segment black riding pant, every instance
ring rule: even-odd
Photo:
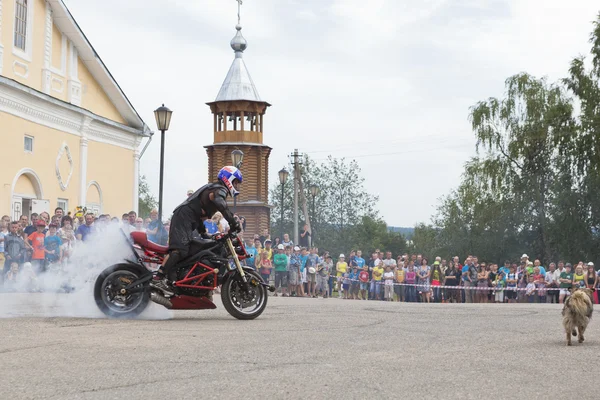
[[[169,235],[169,257],[160,271],[171,281],[177,280],[177,270],[175,266],[190,255],[190,245],[193,239],[195,227],[194,224],[196,217],[192,210],[188,207],[184,206],[176,210],[171,219]]]

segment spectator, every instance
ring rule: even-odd
[[[38,274],[45,272],[46,268],[45,261],[45,251],[44,244],[46,236],[44,233],[45,225],[43,219],[38,221],[37,231],[28,236],[28,241],[33,249],[33,253],[31,259],[31,263],[35,273]]]
[[[162,245],[166,245],[168,240],[168,234],[161,221],[158,220],[158,210],[153,208],[150,212],[150,221],[147,227],[147,231],[148,239],[153,242]],[[213,223],[214,229],[210,230],[206,229],[208,233],[213,234],[217,232],[217,226]],[[205,225],[209,220],[212,224],[212,219],[204,221]]]
[[[303,296],[303,293],[301,281],[301,268],[300,249],[298,246],[294,246],[294,253],[291,255],[290,260],[289,281],[288,285],[290,293],[293,297],[299,296]]]
[[[440,261],[436,260],[431,271],[431,285],[433,289],[434,301],[438,303],[442,302],[441,288],[440,287],[442,284],[444,275],[440,267]]]
[[[504,270],[500,270],[496,273],[494,282],[492,283],[495,288],[494,302],[498,303],[504,303],[504,289],[506,285],[506,275]]]
[[[487,294],[488,296],[488,290],[483,290],[489,287],[489,273],[485,267],[485,263],[481,263],[479,267],[477,273],[477,288],[475,302],[480,303],[487,303],[488,299]]]
[[[310,297],[308,293],[307,282],[307,273],[308,251],[306,248],[302,247],[300,257],[301,265],[301,284],[302,288],[303,296]]]
[[[61,239],[63,243],[62,250],[63,248],[63,258],[68,259],[71,254],[76,241],[75,233],[72,224],[72,219],[69,215],[62,218],[62,227],[58,230],[58,235]]]
[[[251,269],[256,269],[256,263],[258,252],[257,248],[255,246],[254,242],[250,242],[246,247],[246,252],[248,256],[245,261],[247,266],[253,268]]]
[[[592,291],[596,288],[596,282],[598,278],[596,273],[594,269],[594,263],[590,262],[587,265],[586,288],[593,290]]]
[[[57,225],[51,224],[49,227],[48,235],[45,239],[44,243],[45,251],[45,255],[47,266],[51,264],[58,263],[62,263],[63,256],[62,247],[63,243],[59,236],[56,235],[57,231]]]
[[[0,221],[0,285],[2,285],[4,276],[7,271],[5,271],[5,254],[4,256],[5,248],[5,237],[9,234],[8,227],[7,223],[3,221]]]
[[[323,298],[327,298],[329,293],[329,289],[328,285],[330,272],[333,268],[333,262],[331,256],[327,254],[324,260],[319,264],[318,269],[318,274],[317,276],[318,280],[317,285],[318,283],[318,291],[322,294]]]
[[[273,251],[271,245],[272,247],[272,242],[270,239],[266,239],[264,242],[264,247],[263,252],[265,252],[267,253],[267,257],[271,260],[273,259]]]
[[[78,227],[76,237],[78,241],[87,241],[90,236],[91,233],[93,233],[94,229],[93,225],[94,221],[94,215],[91,213],[89,213],[85,215],[85,224]]]
[[[261,275],[265,283],[269,283],[270,279],[271,271],[273,267],[268,253],[264,251],[263,251],[261,252],[260,253],[260,259],[258,262],[259,272]]]
[[[528,283],[526,287],[526,291],[527,301],[529,303],[533,303],[535,298],[536,288],[534,281],[534,276],[532,275],[528,275]]]
[[[416,283],[417,275],[414,269],[414,263],[416,262],[411,259],[409,263],[405,278],[405,281],[408,286],[406,288],[406,302],[416,302],[416,289],[415,285]]]
[[[277,253],[273,257],[273,262],[275,273],[275,288],[281,291],[282,296],[288,297],[287,290],[289,257],[285,253],[285,249],[283,245],[279,245],[277,248]],[[277,291],[274,295],[277,296]]]
[[[319,258],[316,252],[316,248],[311,248],[308,256],[306,269],[307,275],[307,279],[308,295],[316,299],[316,274],[317,270],[316,269],[319,263],[318,258]]]
[[[405,277],[406,269],[404,266],[404,258],[399,257],[398,259],[397,266],[395,270],[395,282],[398,284],[394,286],[394,290],[397,298],[397,301],[402,302],[400,301],[405,301],[405,286],[403,285],[405,282]]]
[[[567,263],[563,272],[562,272],[559,280],[560,284],[560,289],[559,304],[563,304],[566,296],[569,295],[569,289],[571,289],[573,285],[573,274],[571,271],[572,267],[570,263]]]
[[[303,230],[300,234],[299,243],[300,243],[300,247],[307,247],[307,249],[310,245],[310,235],[311,237],[310,229],[308,225],[309,224],[304,224]]]
[[[545,277],[540,271],[540,266],[534,264],[534,269],[533,280],[536,287],[536,291],[538,298],[538,303],[546,303],[546,288],[545,290],[546,284]]]
[[[261,243],[265,244],[266,240],[271,240],[270,233],[269,235],[269,231],[266,227],[263,231],[263,233],[260,237],[260,239]]]
[[[55,210],[54,215],[57,215],[61,220],[64,215],[64,211],[61,207],[57,207]]]
[[[451,286],[455,287],[459,285],[461,275],[461,271],[458,270],[455,262],[451,260],[449,267],[445,273],[444,286]],[[444,289],[446,302],[451,302],[456,303],[460,302],[459,289],[453,288],[448,289]]]
[[[419,293],[421,297],[421,301],[429,303],[431,299],[431,293],[430,282],[429,282],[431,274],[430,272],[430,268],[427,264],[427,259],[423,258],[421,267],[419,270],[417,275],[419,279]]]
[[[134,230],[134,231],[139,232],[146,232],[146,230],[144,227],[144,221],[141,217],[137,217],[135,221]]]
[[[463,298],[465,299],[465,303],[473,303],[473,292],[471,289],[473,286],[473,282],[472,277],[471,270],[474,266],[470,257],[468,256],[462,269],[462,275],[461,275],[463,283],[464,290],[464,294]]]
[[[351,282],[350,277],[350,272],[347,272],[343,274],[343,285],[342,283],[343,297],[344,299],[348,299],[351,298],[350,291]]]
[[[384,270],[382,266],[383,264],[380,262],[375,264],[373,268],[372,275],[371,288],[374,288],[375,299],[382,300],[382,295],[383,287],[382,289],[383,281]]]
[[[583,270],[583,264],[581,261],[576,267],[573,276],[573,288],[583,287],[587,287],[585,282],[586,278],[585,274]]]
[[[390,265],[386,265],[385,270],[385,272],[383,276],[384,278],[384,297],[386,301],[393,301],[394,291],[393,292],[394,284],[394,273],[392,270],[392,266]]]
[[[19,224],[17,221],[13,221],[10,226],[10,233],[5,236],[5,257],[6,261],[10,263],[12,269],[12,263],[17,263],[17,272],[19,264],[23,262],[23,256],[24,256],[26,247],[23,239],[18,233],[19,228]]]
[[[287,233],[283,235],[283,239],[282,243],[284,246],[285,247],[294,247],[294,243],[290,240],[289,235]]]
[[[506,296],[509,303],[515,303],[517,298],[517,291],[518,275],[516,271],[516,265],[514,264],[510,266],[509,274],[506,279],[506,288],[507,286]]]
[[[28,236],[37,231],[37,222],[40,216],[36,213],[32,213],[31,216],[31,224],[28,226],[24,228],[24,233]]]
[[[546,272],[545,281],[546,279],[546,286],[548,289],[548,299],[550,303],[558,303],[559,299],[558,281],[560,278],[560,273],[557,274],[556,266],[557,265],[553,262],[549,264],[549,271]]]

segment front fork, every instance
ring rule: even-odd
[[[244,283],[247,285],[248,281],[245,273],[242,267],[240,262],[236,251],[230,238],[226,238],[226,242],[231,254],[234,261],[237,269],[241,276]]]

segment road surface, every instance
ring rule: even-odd
[[[98,310],[87,308],[86,301],[70,295],[50,295],[0,294],[0,373],[2,377],[2,398],[9,399],[196,399],[219,398],[270,399],[462,398],[596,398],[595,370],[600,363],[600,315],[591,323],[584,343],[567,347],[561,323],[560,306],[516,304],[512,305],[414,304],[332,299],[271,298],[264,314],[255,321],[238,321],[229,316],[221,306],[217,310],[171,312],[156,305],[139,320],[118,321],[99,318],[81,318],[73,315],[97,317]]]

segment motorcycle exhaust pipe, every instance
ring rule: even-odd
[[[168,309],[171,309],[173,306],[171,302],[168,299],[161,295],[153,291],[150,295],[151,300],[156,303],[163,306]]]

